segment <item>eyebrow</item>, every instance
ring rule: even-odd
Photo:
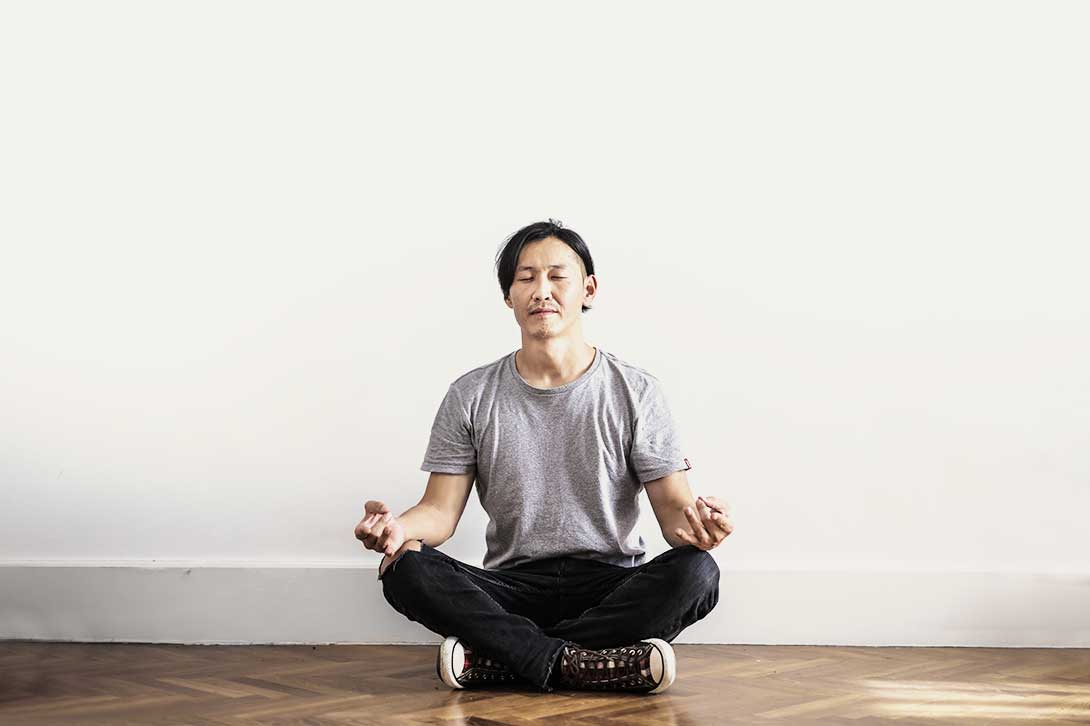
[[[534,270],[539,268],[531,266],[521,266],[517,268],[516,273],[524,270]],[[565,269],[569,266],[565,264],[555,264],[547,266],[550,268],[556,268]]]

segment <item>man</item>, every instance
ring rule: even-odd
[[[437,674],[454,689],[523,680],[549,692],[556,687],[659,693],[675,679],[676,663],[670,640],[712,610],[718,601],[719,568],[709,552],[733,531],[727,503],[715,497],[693,498],[673,420],[657,377],[583,340],[582,319],[598,289],[592,258],[582,237],[553,220],[527,226],[510,237],[496,257],[497,275],[504,299],[521,329],[521,349],[465,373],[451,383],[435,417],[421,470],[432,472],[421,502],[395,518],[383,502],[369,500],[355,534],[367,548],[385,553],[377,574],[388,602],[403,615],[446,637],[437,655]],[[435,549],[453,535],[475,481],[481,504],[489,516],[483,569],[467,565]],[[643,537],[634,537],[641,489],[645,490],[670,549],[648,562]]]

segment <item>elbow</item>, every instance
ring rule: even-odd
[[[427,543],[434,547],[437,547],[444,543],[453,537],[457,527],[457,523],[444,529],[444,532],[438,540],[433,544]]]

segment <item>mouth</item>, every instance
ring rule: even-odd
[[[540,311],[532,313],[532,316],[542,316],[550,314],[556,314],[556,311],[549,310],[547,311]]]

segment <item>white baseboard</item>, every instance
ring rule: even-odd
[[[245,565],[137,566],[93,563],[0,563],[0,638],[55,641],[202,644],[297,644],[438,643],[442,638],[393,610],[384,599],[374,567],[252,564]],[[721,570],[719,605],[708,617],[685,630],[674,643],[773,644],[904,646],[1090,647],[1090,575],[1049,573],[816,571]]]

